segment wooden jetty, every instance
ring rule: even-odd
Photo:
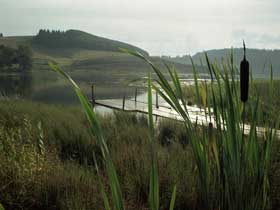
[[[126,98],[125,96],[121,99],[114,99],[96,100],[94,97],[94,87],[92,87],[92,97],[91,102],[93,107],[96,106],[100,106],[115,110],[127,112],[137,113],[148,114],[148,105],[147,101],[137,101],[137,89],[135,92],[135,98]],[[183,121],[183,118],[167,103],[155,93],[154,95],[155,99],[155,103],[153,103],[153,116],[157,118],[166,118],[179,121]],[[188,114],[190,119],[192,123],[195,123],[199,125],[203,125],[208,126],[209,123],[212,122],[215,128],[214,116],[209,117],[209,115],[204,112],[201,108],[194,106],[187,106]],[[257,134],[260,138],[265,134],[266,130],[264,127],[257,127]],[[250,125],[246,124],[244,126],[244,134],[249,136],[250,129]],[[277,130],[277,138],[280,138],[280,130]]]

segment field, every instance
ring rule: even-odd
[[[56,48],[50,49],[32,42],[32,37],[10,38],[0,40],[10,46],[17,46],[20,42],[32,46],[34,64],[32,70],[23,77],[11,75],[11,79],[4,78],[1,83],[21,93],[24,97],[2,97],[0,107],[0,203],[7,209],[104,209],[108,210],[143,209],[157,210],[162,209],[180,209],[211,210],[215,209],[238,210],[277,210],[280,204],[280,168],[279,141],[275,132],[280,127],[279,102],[279,88],[280,82],[272,78],[268,81],[250,79],[250,84],[242,79],[245,71],[241,71],[241,82],[236,77],[238,70],[232,60],[221,67],[211,62],[205,53],[208,67],[208,83],[198,83],[199,73],[205,73],[205,67],[189,66],[178,64],[164,66],[157,57],[144,57],[133,50],[124,52],[110,51],[98,51],[87,48]],[[94,82],[97,90],[96,94],[98,98],[114,98],[135,93],[133,86],[142,85],[144,79],[147,86],[149,116],[127,114],[120,112],[98,115],[91,107],[86,98],[90,95],[90,87]],[[182,117],[183,121],[162,120],[154,122],[152,104],[152,88]],[[199,125],[190,121],[186,104],[197,104],[210,121],[203,125]],[[193,72],[194,86],[181,86],[181,79],[188,78],[189,72]],[[257,128],[260,124],[266,128],[261,136],[257,136]],[[250,133],[244,134],[244,123],[250,124]],[[37,101],[56,104],[59,100],[61,105],[48,105]],[[243,96],[248,94],[246,86],[249,87],[249,98]],[[107,48],[116,47],[103,45]],[[77,106],[80,101],[82,108]]]

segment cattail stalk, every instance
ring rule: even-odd
[[[245,103],[248,99],[249,83],[249,63],[246,59],[246,48],[245,43],[243,40],[244,52],[244,57],[240,64],[240,91],[241,101]]]
[[[249,82],[249,63],[246,59],[246,48],[245,43],[243,40],[244,53],[244,57],[240,64],[240,94],[241,100],[244,104],[243,109],[243,119],[242,134],[241,153],[241,160],[243,160],[244,148],[244,139],[245,125],[245,121],[246,115],[245,117],[246,109],[246,101],[248,100]]]

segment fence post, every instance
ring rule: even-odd
[[[158,99],[158,92],[156,90],[156,108],[158,109],[159,108]]]
[[[135,103],[137,100],[137,92],[138,94],[137,90],[138,91],[136,86],[135,93]]]
[[[123,99],[122,110],[126,109],[125,108],[125,96],[124,94]]]
[[[94,85],[93,83],[91,87],[91,91],[92,95],[91,93],[92,108],[96,107],[95,106],[95,100],[94,89]]]

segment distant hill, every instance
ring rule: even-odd
[[[0,45],[4,45],[10,47],[17,48],[18,45],[27,45],[31,47],[34,51],[41,52],[50,52],[62,54],[65,52],[87,50],[98,51],[119,52],[121,48],[125,48],[130,50],[137,51],[147,56],[149,55],[148,52],[138,47],[122,42],[101,37],[90,34],[89,33],[77,30],[57,31],[43,30],[41,29],[36,36],[14,36],[0,37]],[[68,55],[70,53],[65,53]]]
[[[22,36],[0,37],[0,46],[2,45],[16,49],[20,45],[25,45],[30,47],[33,52],[33,56],[34,70],[48,69],[48,62],[53,61],[68,70],[91,69],[100,71],[109,69],[112,70],[116,69],[119,70],[125,69],[126,70],[135,71],[148,70],[146,65],[144,70],[142,65],[139,66],[140,59],[138,59],[125,53],[120,52],[120,48],[129,49],[133,51],[137,51],[147,56],[149,56],[148,52],[138,47],[122,42],[108,39],[77,30],[58,31],[50,30],[41,30],[34,36]]]
[[[249,61],[254,74],[266,74],[267,70],[269,70],[271,64],[273,65],[274,73],[276,74],[280,74],[280,50],[253,49],[247,49],[247,58]],[[216,60],[221,63],[222,59],[226,60],[229,59],[231,49],[216,49],[214,50],[210,50],[206,51],[209,57],[212,61]],[[189,56],[174,57],[170,57],[164,56],[163,59],[183,64],[191,64]],[[243,57],[243,49],[239,48],[234,48],[233,51],[235,63],[238,67]],[[206,64],[204,52],[200,52],[192,56],[194,63],[200,65],[200,58],[204,66]]]
[[[3,37],[0,38],[0,45],[3,45],[15,48],[20,45],[28,45],[33,50],[33,70],[49,70],[48,63],[51,61],[57,63],[67,71],[75,73],[76,78],[83,80],[88,80],[92,79],[93,73],[91,72],[95,72],[94,76],[98,78],[106,74],[108,76],[112,77],[113,73],[115,77],[122,76],[124,79],[129,73],[132,78],[139,78],[139,75],[147,74],[150,68],[145,62],[138,58],[119,51],[119,48],[124,48],[137,51],[149,57],[148,52],[137,47],[129,44],[100,37],[84,32],[76,30],[58,31],[40,30],[36,36],[25,36]],[[192,69],[191,66],[171,61],[166,61],[167,64],[171,66],[175,66],[180,73],[192,73]],[[166,69],[165,68],[160,57],[150,56],[149,58],[158,66],[162,69]],[[198,71],[202,71],[200,67]],[[84,76],[81,78],[81,73]]]
[[[140,52],[145,55],[149,53],[144,50],[129,44],[93,35],[82,31],[76,30],[58,31],[40,30],[38,34],[32,39],[32,45],[38,45],[50,48],[61,49],[77,48],[90,50],[101,51],[105,51],[118,52],[120,48],[124,48]]]

